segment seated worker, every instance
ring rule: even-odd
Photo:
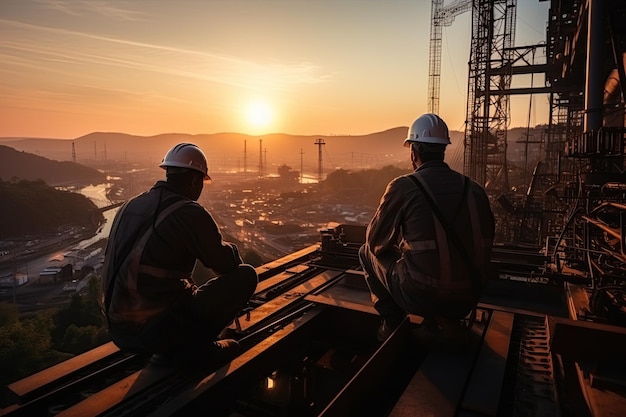
[[[205,181],[210,180],[206,157],[198,146],[188,143],[179,143],[167,152],[160,165],[166,172],[166,181],[160,180],[149,190],[127,201],[116,214],[107,244],[103,272],[103,308],[112,340],[120,348],[131,352],[152,354],[154,362],[179,360],[196,363],[219,363],[232,359],[239,351],[238,342],[232,339],[217,340],[221,332],[247,304],[258,283],[257,273],[251,265],[244,264],[236,246],[223,240],[219,228],[210,213],[196,201],[200,195]],[[217,275],[201,285],[193,283],[192,272],[197,260]]]
[[[366,243],[359,249],[359,256],[375,308],[383,318],[377,337],[382,341],[402,322],[408,313],[423,316],[423,325],[413,333],[417,340],[433,348],[456,350],[466,342],[469,333],[462,323],[474,310],[487,279],[494,234],[494,219],[487,195],[480,185],[450,168],[444,161],[445,148],[450,143],[448,128],[444,121],[436,115],[428,113],[418,117],[410,128],[403,145],[410,148],[410,158],[414,172],[394,179],[388,184],[377,209],[366,230]],[[456,233],[460,244],[456,245],[446,232]],[[434,210],[439,211],[444,220],[439,221]]]

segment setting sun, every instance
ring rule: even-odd
[[[272,111],[268,103],[263,101],[255,101],[250,103],[249,103],[246,109],[246,114],[247,120],[253,128],[263,128],[268,127],[271,122],[272,118]]]

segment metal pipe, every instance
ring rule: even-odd
[[[588,0],[588,28],[587,51],[585,97],[585,107],[584,128],[586,132],[597,131],[602,127],[603,115],[603,94],[604,78],[602,74],[602,68],[604,60],[603,52],[604,46],[603,44],[605,16],[605,0]]]
[[[617,239],[621,240],[621,236],[618,230],[616,230],[608,226],[604,223],[598,220],[590,218],[590,217],[583,215],[582,218],[583,219],[592,224],[596,226],[608,234]]]
[[[612,202],[603,202],[595,208],[588,213],[590,214],[595,213],[606,207],[613,207],[622,210],[626,210],[626,205],[620,203]]]

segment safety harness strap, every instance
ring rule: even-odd
[[[126,255],[123,261],[118,263],[113,260],[107,260],[106,265],[119,265],[115,273],[111,276],[107,286],[104,301],[104,314],[108,323],[109,319],[108,311],[110,306],[113,290],[117,276],[125,264],[127,270],[138,270],[140,258],[151,231],[151,226],[156,227],[173,212],[188,202],[187,200],[178,200],[169,206],[158,215],[157,219],[153,222],[154,211],[148,213],[138,235],[140,237],[131,250]],[[112,225],[109,241],[115,242],[115,235],[117,231],[119,221],[128,205],[128,201],[121,208]],[[114,256],[114,251],[112,247],[105,256]],[[107,277],[106,272],[102,278]],[[134,281],[135,286],[130,287],[136,287],[136,281]]]
[[[470,273],[470,279],[473,293],[476,298],[479,295],[481,287],[481,274],[474,262],[470,258],[460,238],[454,229],[445,219],[432,194],[428,185],[419,174],[417,171],[414,175],[409,175],[409,177],[422,192],[439,222],[446,232],[448,240],[455,246],[460,254],[462,259]],[[469,179],[464,175],[464,184],[462,201],[466,201],[469,187]]]
[[[137,272],[138,274],[142,253],[154,229],[159,226],[161,222],[180,207],[189,202],[188,200],[178,200],[159,213],[156,220],[154,222],[152,228],[147,228],[141,237],[137,242],[125,262],[127,265],[126,269],[128,275],[134,279],[129,280],[129,290],[136,291],[137,287]],[[183,278],[189,278],[187,276]]]

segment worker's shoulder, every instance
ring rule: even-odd
[[[410,177],[415,174],[412,172],[410,173],[398,176],[392,179],[389,183],[388,187],[396,189],[397,188],[404,188],[413,187],[413,183]]]
[[[209,224],[214,223],[212,216],[203,206],[194,200],[184,199],[178,200],[172,202],[161,210],[162,214],[167,212],[167,216],[165,220],[168,224],[188,224],[201,229]]]
[[[202,212],[206,212],[206,209],[200,204],[196,201],[190,199],[184,198],[173,198],[170,200],[165,202],[164,206],[171,206],[174,211],[178,212],[182,211],[187,212],[191,211]]]

